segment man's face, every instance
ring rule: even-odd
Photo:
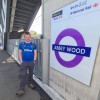
[[[31,36],[30,34],[25,34],[24,37],[26,42],[30,42]]]

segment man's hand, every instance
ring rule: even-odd
[[[36,62],[36,60],[34,60],[34,65]]]
[[[34,50],[34,63],[36,63],[37,55],[37,50]]]
[[[20,63],[24,62],[22,60],[22,50],[19,50],[18,54],[20,62]]]
[[[24,62],[22,61],[21,59],[20,63]]]

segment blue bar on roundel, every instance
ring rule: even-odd
[[[66,53],[78,55],[89,57],[90,57],[91,49],[91,47],[85,47],[77,46],[63,45],[52,44],[52,50]]]

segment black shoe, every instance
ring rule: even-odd
[[[21,90],[17,92],[16,95],[18,96],[22,96],[26,93],[25,92]]]

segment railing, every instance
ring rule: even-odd
[[[38,50],[37,55],[37,61],[34,68],[34,72],[35,76],[39,78],[41,81],[42,77],[42,72],[41,59],[41,40],[40,39],[36,39],[33,41],[32,39],[32,42],[35,42],[37,46],[37,52]],[[20,42],[25,41],[22,39],[18,40],[20,39],[9,39],[7,45],[7,50],[12,57],[20,64],[18,57],[18,46]]]

